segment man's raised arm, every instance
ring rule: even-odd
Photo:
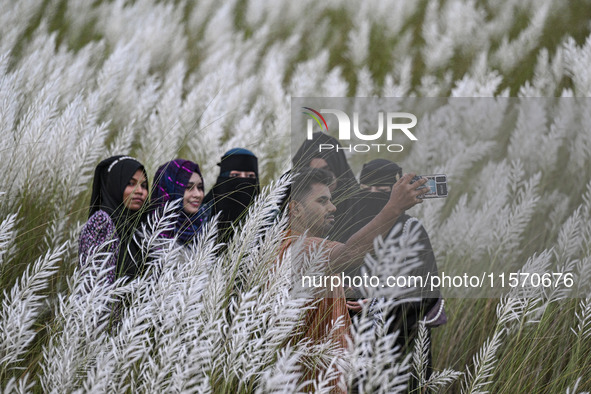
[[[349,238],[345,244],[339,244],[332,249],[330,253],[330,261],[329,265],[332,273],[341,272],[346,270],[357,269],[363,265],[363,260],[365,255],[372,250],[374,239],[379,235],[386,236],[393,226],[400,215],[406,210],[423,201],[423,200],[417,197],[425,192],[417,189],[428,181],[423,178],[411,184],[411,181],[415,174],[409,173],[400,178],[397,183],[393,186],[389,199],[385,206],[375,218]]]

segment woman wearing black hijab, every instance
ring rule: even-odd
[[[421,298],[420,301],[408,301],[400,305],[383,317],[385,321],[394,316],[393,323],[389,325],[388,332],[400,331],[395,344],[407,352],[417,334],[418,321],[423,320],[427,327],[427,334],[430,339],[430,330],[447,322],[444,306],[444,302],[438,289],[411,294],[413,298]],[[360,176],[360,185],[361,189],[355,206],[356,216],[355,228],[360,229],[368,223],[381,211],[388,201],[393,186],[402,176],[402,168],[395,163],[385,159],[376,159],[364,164]],[[406,236],[414,229],[418,231],[419,236],[416,242],[422,246],[417,249],[417,257],[421,264],[406,275],[426,277],[437,275],[438,271],[435,257],[427,231],[418,220],[403,212],[398,219],[393,229],[397,228],[396,224],[400,224],[398,232],[392,236],[396,238]],[[429,348],[427,364],[427,376],[431,374],[432,356]],[[410,386],[416,385],[415,381],[411,379]]]
[[[353,206],[355,197],[359,190],[359,186],[342,150],[337,151],[334,149],[320,151],[320,144],[329,144],[335,147],[340,146],[339,142],[334,138],[321,132],[313,133],[313,138],[304,142],[293,157],[293,167],[296,174],[300,168],[312,167],[325,169],[334,175],[336,181],[330,188],[332,195],[332,203],[336,206],[335,223],[329,234],[328,239],[340,242],[345,242],[356,231],[353,227],[354,219],[354,215]]]
[[[361,190],[354,208],[356,213],[355,229],[360,229],[370,222],[384,207],[388,201],[393,186],[402,175],[402,168],[395,163],[385,159],[376,159],[363,166],[360,176]],[[421,263],[410,275],[422,276],[437,275],[437,265],[429,237],[426,230],[418,220],[403,212],[399,217],[392,229],[396,228],[396,224],[400,224],[398,232],[392,236],[396,238],[409,234],[415,227],[419,233],[417,243],[422,246],[417,252],[417,257]],[[440,290],[436,289],[427,293],[422,305],[423,309],[429,310],[440,296]]]
[[[402,176],[402,168],[395,163],[385,159],[375,159],[363,165],[361,172],[359,181],[360,185],[360,190],[356,197],[354,206],[355,216],[354,229],[360,229],[370,222],[382,209],[386,204],[389,198],[393,186]],[[403,222],[408,218],[407,216],[404,220],[398,219]]]
[[[111,240],[115,241],[106,246],[107,250],[101,251],[113,253],[106,264],[114,268],[109,274],[108,279],[111,284],[118,277],[126,277],[132,279],[141,272],[142,266],[139,247],[133,239],[134,232],[144,220],[145,209],[144,204],[148,195],[148,186],[147,175],[142,164],[134,158],[127,156],[114,156],[100,162],[95,170],[89,215],[89,219],[82,229],[79,241],[79,250],[80,264],[84,265],[92,248],[95,248]]]
[[[211,218],[219,213],[218,228],[218,242],[228,243],[233,235],[232,225],[237,225],[244,217],[249,207],[260,191],[258,168],[258,159],[251,151],[241,148],[234,148],[224,153],[219,164],[220,172],[215,184],[203,200],[207,210],[207,216]]]

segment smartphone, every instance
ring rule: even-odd
[[[424,194],[420,195],[419,198],[440,198],[447,197],[448,193],[447,188],[447,178],[445,174],[438,174],[434,175],[422,175],[416,176],[411,180],[411,184],[418,180],[422,178],[426,178],[427,182],[420,189],[427,189]]]

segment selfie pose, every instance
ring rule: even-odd
[[[363,265],[364,255],[373,249],[373,240],[379,235],[385,236],[403,212],[422,201],[418,197],[420,193],[419,189],[426,181],[420,180],[413,184],[409,183],[414,174],[408,174],[402,177],[393,188],[386,203],[375,217],[365,226],[357,231],[344,243],[326,240],[325,238],[335,224],[335,214],[337,209],[332,202],[332,196],[329,187],[333,180],[332,175],[325,170],[312,168],[301,169],[293,180],[291,198],[288,208],[290,229],[282,246],[282,252],[286,251],[289,246],[305,234],[303,253],[309,253],[322,244],[327,260],[325,275],[336,275],[346,270],[357,269]],[[314,303],[315,307],[306,313],[303,337],[315,341],[323,341],[330,338],[341,348],[346,348],[351,324],[343,287],[324,289],[322,293],[316,295],[318,302]],[[312,378],[320,372],[320,368],[306,371],[305,378]],[[341,391],[335,387],[336,392]]]

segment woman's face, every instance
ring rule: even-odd
[[[132,211],[136,211],[140,209],[143,205],[148,195],[148,187],[144,172],[139,168],[134,175],[133,175],[125,189],[123,195],[123,203],[126,208]]]
[[[204,197],[204,190],[203,183],[202,179],[200,175],[194,172],[191,176],[188,183],[184,193],[183,202],[183,208],[185,212],[190,215],[193,215],[197,213]]]

